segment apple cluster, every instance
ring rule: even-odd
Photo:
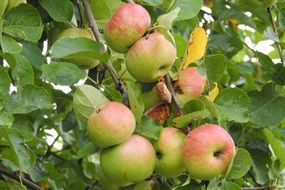
[[[0,3],[0,16],[2,16],[5,12],[9,12],[8,11],[22,3],[27,3],[27,0],[1,0]]]
[[[165,177],[170,178],[179,176],[185,172],[189,173],[191,177],[203,180],[209,180],[225,173],[235,153],[235,147],[233,139],[225,129],[215,124],[204,124],[192,130],[187,134],[179,129],[172,127],[166,127],[162,129],[158,140],[148,139],[136,133],[135,130],[137,122],[133,113],[128,107],[119,102],[108,101],[96,108],[91,114],[88,120],[87,127],[87,134],[97,147],[102,148],[100,155],[99,181],[104,185],[126,186],[149,178],[154,172],[159,175]],[[162,77],[168,73],[176,59],[176,50],[173,44],[162,34],[156,31],[150,30],[151,21],[150,16],[146,10],[141,6],[134,3],[123,3],[117,8],[109,22],[108,22],[104,31],[105,38],[109,47],[119,53],[125,53],[127,71],[138,81],[144,83],[156,82]],[[202,76],[196,67],[190,67],[183,70],[179,71],[177,80],[174,84],[178,96],[183,104],[190,100],[197,98],[201,95],[206,83],[206,77]],[[147,110],[151,108],[150,116],[157,117],[155,111],[161,112],[161,108],[153,109],[163,99],[170,104],[169,96],[161,97],[161,90],[163,93],[165,89],[162,83],[158,82],[155,88],[143,94],[143,99]]]
[[[146,9],[139,5],[134,3],[123,3],[118,7],[108,23],[104,31],[104,34],[106,41],[110,48],[119,53],[125,53],[126,66],[129,73],[140,82],[148,83],[157,81],[159,77],[162,77],[168,73],[176,59],[176,49],[172,43],[167,40],[165,36],[157,31],[152,31],[151,26],[151,19],[149,14]]]
[[[87,130],[88,135],[97,146],[103,148],[100,158],[101,177],[113,184],[120,186],[126,186],[146,179],[150,177],[154,171],[158,174],[165,177],[176,177],[187,171],[192,177],[204,180],[208,180],[225,173],[235,153],[235,146],[232,138],[226,130],[219,126],[214,124],[205,124],[194,129],[186,135],[179,129],[172,127],[163,128],[158,141],[151,140],[134,133],[136,125],[136,121],[134,116],[130,109],[123,104],[118,102],[106,102],[93,111],[88,121]]]

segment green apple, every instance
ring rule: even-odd
[[[161,133],[158,141],[155,141],[153,144],[157,156],[156,161],[156,165],[155,170],[158,174],[163,176],[166,177],[176,177],[180,175],[185,169],[185,167],[182,160],[182,147],[185,137],[184,133],[178,129],[170,127],[168,128],[164,128]]]
[[[178,80],[176,83],[178,90],[177,96],[178,96],[182,103],[183,104],[184,104],[189,101],[196,98],[202,94],[200,93],[202,93],[206,83],[206,77],[205,77],[199,73],[198,69],[195,67],[189,67],[183,70],[178,73]]]
[[[2,16],[5,12],[6,8],[8,4],[8,0],[1,0],[0,3],[0,16]]]
[[[146,10],[141,6],[137,4],[133,3],[123,3],[117,8],[112,17],[107,24],[105,29],[104,34],[106,41],[110,48],[117,52],[122,53],[126,53],[131,46],[144,35],[144,34],[150,26],[151,22],[150,16]]]
[[[145,110],[148,110],[154,106],[159,104],[161,100],[160,99],[160,98],[157,93],[156,87],[154,87],[149,91],[145,92],[141,94],[144,104]]]
[[[27,3],[27,0],[9,0],[8,4],[6,8],[6,11],[8,11],[13,8],[17,6],[22,3]]]
[[[54,41],[58,40],[65,37],[75,38],[80,37],[89,38],[87,39],[95,40],[95,39],[91,30],[86,28],[83,29],[79,28],[67,28],[53,38]],[[93,58],[88,58],[81,56],[77,57],[74,57],[65,59],[63,58],[64,61],[70,62],[75,64],[85,69],[86,68],[93,68],[93,67],[98,65],[99,63],[99,61]]]
[[[240,0],[240,2],[241,4],[246,6],[252,9],[265,9],[271,6],[278,1],[276,0]]]
[[[87,133],[93,142],[99,147],[107,147],[119,144],[125,141],[131,136],[135,129],[136,123],[135,117],[129,108],[123,104],[118,102],[106,102],[101,105],[93,111],[88,120],[87,129]]]
[[[176,57],[176,50],[172,43],[167,40],[161,33],[156,32],[148,35],[142,38],[133,45],[130,49],[126,55],[126,64],[128,72],[136,79],[141,82],[154,82],[168,73],[175,61]]]
[[[213,124],[205,124],[198,127],[189,132],[185,139],[183,146],[183,161],[190,176],[203,180],[209,180],[225,173],[235,153],[235,147],[233,139],[227,131],[221,127],[217,125]]]
[[[115,184],[122,186],[124,186],[140,181],[144,180],[150,176],[154,170],[155,166],[155,162],[156,158],[155,151],[151,143],[145,138],[141,136],[137,135],[132,135],[128,140],[121,144],[104,149],[101,154],[100,161],[103,172],[108,179]]]

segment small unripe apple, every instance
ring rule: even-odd
[[[165,177],[176,177],[180,175],[185,169],[185,167],[182,160],[182,147],[185,137],[184,133],[178,129],[170,127],[168,128],[164,128],[161,133],[160,136],[159,140],[154,142],[153,145],[157,155],[155,171],[160,175],[164,176]]]
[[[105,38],[110,48],[117,52],[122,53],[126,53],[131,46],[144,35],[144,34],[150,26],[151,22],[150,16],[146,10],[141,6],[137,4],[133,3],[123,3],[117,8],[112,17],[107,24],[104,33]]]
[[[233,139],[227,131],[221,127],[217,125],[213,124],[205,124],[201,126],[194,129],[188,133],[184,142],[183,147],[183,161],[190,176],[203,180],[209,180],[225,173],[235,153],[235,147]]]
[[[278,1],[276,0],[240,0],[241,4],[242,4],[252,9],[265,9],[271,6]]]
[[[91,30],[86,28],[83,29],[79,28],[68,28],[64,30],[61,33],[54,37],[54,39],[55,41],[65,37],[75,38],[80,37],[89,38],[87,39],[95,40],[95,39]],[[100,63],[99,62],[99,61],[93,58],[88,58],[81,56],[77,57],[74,57],[66,59],[64,59],[65,61],[73,63],[84,68],[92,68]]]
[[[205,77],[201,75],[196,67],[188,67],[180,72],[179,74],[178,72],[178,80],[176,84],[178,89],[178,93],[177,94],[183,104],[184,104],[190,100],[194,99],[201,95],[201,93],[202,93],[206,83],[206,77]]]
[[[136,79],[141,82],[153,82],[157,81],[159,77],[162,77],[168,73],[175,61],[176,57],[176,50],[172,43],[167,40],[161,33],[156,32],[146,36],[142,38],[133,45],[130,49],[126,55],[126,64],[128,72]]]
[[[22,3],[27,3],[27,0],[9,0],[8,4],[6,8],[6,11],[8,11],[13,8],[17,6]]]
[[[132,134],[134,130],[136,125],[136,121],[134,116],[130,109],[123,104],[118,102],[106,102],[93,111],[91,115],[88,120],[87,128],[87,132],[92,141],[99,147],[107,147],[115,145],[122,143],[128,139]]]
[[[6,8],[8,4],[8,0],[1,0],[0,3],[0,16],[2,16],[5,12]]]
[[[123,186],[131,184],[136,182],[141,181],[147,178],[151,175],[154,170],[156,157],[154,148],[149,141],[145,138],[141,136],[137,135],[132,135],[128,140],[121,144],[103,150],[101,154],[100,161],[103,172],[108,179],[112,182],[118,185]]]

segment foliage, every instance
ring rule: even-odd
[[[284,64],[285,56],[285,0],[280,0],[269,9],[256,9],[244,6],[237,0],[139,0],[135,1],[144,6],[152,16],[152,25],[157,22],[165,28],[160,30],[175,44],[177,51],[177,61],[169,73],[174,79],[186,56],[192,55],[190,66],[196,65],[209,81],[203,96],[186,104],[183,110],[184,116],[177,116],[173,111],[163,126],[145,115],[140,86],[125,69],[124,55],[116,53],[111,50],[104,51],[100,42],[85,38],[64,38],[53,43],[53,39],[64,29],[70,27],[78,27],[85,28],[89,26],[88,19],[82,1],[60,0],[28,0],[28,4],[22,4],[5,13],[0,20],[1,44],[0,83],[0,169],[0,189],[25,189],[31,187],[17,178],[12,179],[4,174],[2,169],[38,184],[43,189],[59,190],[64,189],[103,189],[98,181],[98,149],[86,135],[86,122],[92,110],[102,103],[110,100],[128,103],[137,120],[137,133],[152,140],[158,139],[162,127],[176,125],[180,128],[187,126],[195,127],[205,123],[218,123],[229,131],[234,139],[237,148],[235,157],[225,176],[219,176],[209,182],[189,178],[186,173],[179,177],[167,179],[154,175],[150,181],[140,183],[133,189],[174,189],[178,190],[191,189],[215,189],[234,190],[246,187],[267,186],[281,189],[285,188],[285,72]],[[116,7],[122,2],[118,0],[90,0],[94,15],[101,33]],[[189,37],[198,25],[202,25],[209,37],[204,58],[199,60],[205,46],[205,36],[193,35],[195,46],[188,49]],[[115,72],[126,88],[127,95],[120,93],[120,87],[113,81],[113,77],[106,69],[105,62],[111,62]],[[85,69],[71,62],[78,57],[98,60],[95,68]],[[266,52],[264,48],[256,48],[270,39],[272,51]],[[135,185],[120,189],[132,189]]]

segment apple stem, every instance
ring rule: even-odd
[[[272,27],[273,30],[276,35],[277,36],[278,36],[278,32],[276,24],[273,17],[272,11],[272,7],[268,7],[267,10],[270,20]],[[282,64],[285,65],[285,64],[282,54],[282,50],[280,44],[276,41],[274,41],[278,50],[278,51]]]
[[[174,88],[172,84],[172,80],[169,74],[168,74],[164,77],[166,84],[166,85],[172,96],[172,99],[175,105],[177,111],[177,115],[182,115],[183,111],[182,113],[182,108],[181,103],[177,96]]]
[[[90,27],[95,37],[96,41],[100,42],[102,45],[102,50],[106,52],[107,50],[107,46],[101,39],[101,35],[95,20],[90,4],[88,0],[82,0],[88,19]],[[106,67],[110,74],[112,79],[116,86],[116,89],[124,96],[122,97],[126,97],[127,101],[126,101],[128,105],[128,94],[126,88],[123,83],[119,78],[110,60],[108,60],[107,63],[104,64],[104,67]]]

